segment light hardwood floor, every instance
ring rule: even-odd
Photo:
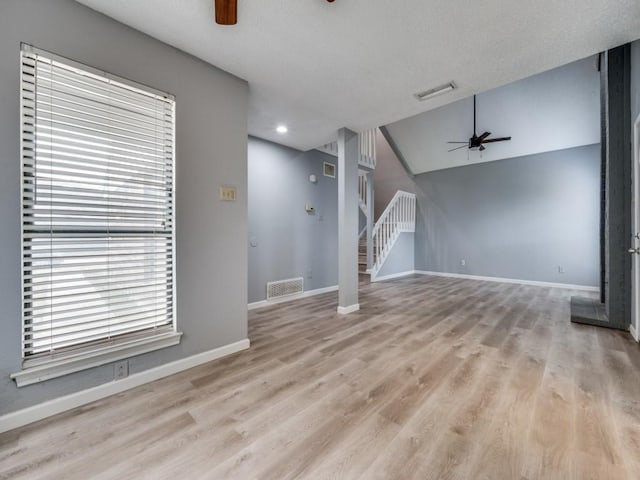
[[[335,315],[337,294],[333,293],[250,312],[251,349],[0,436],[0,478],[58,479],[296,479],[634,479],[640,479],[640,348],[624,333],[569,323],[569,290],[431,277],[412,277],[388,282],[361,285],[361,311],[347,316]]]

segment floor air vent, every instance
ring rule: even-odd
[[[283,297],[303,292],[303,279],[302,277],[296,278],[272,282],[267,282],[267,300]]]

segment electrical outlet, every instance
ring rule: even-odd
[[[466,261],[465,259],[461,259],[460,262],[460,266],[464,266],[462,267],[466,266]]]
[[[114,365],[114,379],[117,380],[125,378],[128,376],[129,372],[128,360],[123,360],[125,361],[116,362]]]
[[[558,273],[560,274],[564,274],[565,272],[564,268],[562,266],[558,266]]]
[[[313,278],[312,277],[312,270],[310,269],[306,271],[306,277],[309,279]]]

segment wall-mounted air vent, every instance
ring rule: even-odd
[[[324,176],[335,178],[335,164],[324,162],[323,165],[323,170]]]
[[[300,278],[296,278],[277,281],[267,283],[267,300],[283,297],[296,294],[303,292],[303,279],[301,276]]]

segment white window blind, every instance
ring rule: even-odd
[[[24,45],[21,54],[23,326],[23,356],[26,363],[103,346],[174,331],[174,98]]]

